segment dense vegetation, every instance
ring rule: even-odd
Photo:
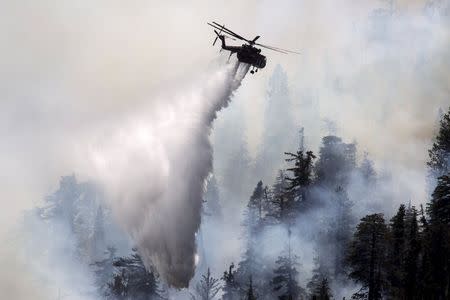
[[[355,176],[360,179],[365,193],[376,191],[377,177],[370,160],[365,156],[358,166],[356,159],[356,145],[343,143],[337,136],[326,136],[317,155],[300,147],[295,153],[285,152],[285,159],[290,167],[280,171],[271,187],[258,180],[246,206],[243,225],[245,236],[245,250],[241,259],[236,265],[231,261],[221,278],[214,278],[209,269],[198,279],[191,292],[191,299],[213,300],[260,299],[333,299],[333,287],[342,286],[354,287],[350,295],[354,299],[450,299],[450,167],[450,109],[441,119],[438,133],[430,151],[428,164],[431,177],[436,178],[436,183],[426,207],[416,207],[408,203],[401,204],[392,218],[388,219],[381,213],[370,213],[357,221],[352,210],[355,199],[350,200],[346,190]],[[98,205],[98,198],[104,197],[91,185],[77,183],[74,175],[62,179],[59,190],[47,200],[47,206],[34,211],[40,219],[53,221],[58,226],[66,226],[73,235],[78,235],[75,256],[89,263],[94,276],[98,293],[106,299],[167,299],[167,289],[152,266],[145,265],[136,248],[127,256],[118,256],[116,248],[108,245],[108,235],[104,229],[110,222],[109,212]],[[315,266],[306,284],[299,281],[299,272],[302,266],[294,241],[298,232],[299,220],[324,207],[331,213],[326,222],[309,226],[322,226],[314,240],[316,246]],[[270,257],[264,250],[264,234],[272,227],[283,229],[284,249],[275,257]],[[221,216],[220,203],[213,201],[218,197],[215,178],[211,178],[205,199],[212,199],[205,207],[204,215],[214,219]]]

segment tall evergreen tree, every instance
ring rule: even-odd
[[[424,255],[426,259],[424,266],[428,268],[424,271],[425,281],[424,293],[430,296],[434,299],[448,299],[450,296],[450,175],[442,176],[438,179],[438,184],[433,193],[431,203],[428,204],[427,211],[429,218],[429,222],[425,237],[424,251]]]
[[[250,277],[249,282],[249,288],[248,288],[245,300],[255,300],[257,299],[254,292],[252,277]]]
[[[405,275],[405,270],[404,266],[406,250],[406,226],[405,222],[406,214],[406,208],[404,204],[401,204],[395,216],[390,220],[390,229],[391,235],[388,260],[389,266],[388,278],[390,285],[390,295],[401,300],[405,297],[404,281]]]
[[[328,278],[329,278],[329,273],[320,260],[319,257],[315,257],[314,260],[316,266],[313,271],[313,275],[311,279],[307,285],[308,290],[309,288],[309,293],[312,299],[323,300],[329,300],[332,296],[330,291]]]
[[[217,294],[220,290],[221,289],[219,279],[213,278],[211,275],[210,270],[208,267],[206,275],[202,275],[200,282],[198,282],[195,289],[197,293],[199,296],[200,300],[210,300],[214,299]]]
[[[329,186],[333,188],[337,186],[341,186],[345,187],[347,185],[351,171],[356,167],[356,147],[354,143],[347,144],[342,142],[342,139],[336,136],[325,136],[322,140],[322,145],[319,151],[319,157],[315,166],[317,182],[325,186]]]
[[[91,265],[93,267],[95,276],[95,283],[99,292],[99,294],[107,296],[109,291],[108,287],[111,280],[114,276],[114,272],[115,270],[113,265],[115,257],[115,253],[117,252],[116,248],[111,246],[107,248],[107,254],[108,256],[104,259],[96,262]]]
[[[386,252],[387,244],[386,240],[388,231],[382,214],[372,214],[364,217],[358,225],[352,242],[349,251],[348,262],[351,270],[349,276],[363,286],[360,290],[351,297],[357,299],[362,299],[375,300],[382,299],[386,289]]]
[[[159,281],[158,276],[154,271],[150,271],[145,268],[141,256],[136,252],[129,257],[121,257],[116,259],[113,264],[118,271],[114,276],[112,282],[109,283],[109,294],[112,299],[129,299],[144,300],[163,299],[161,290],[159,287]]]
[[[224,272],[222,279],[224,282],[224,284],[222,288],[223,293],[222,298],[222,300],[239,300],[240,298],[240,288],[236,280],[236,270],[234,270],[234,263],[231,263],[228,270]]]
[[[446,174],[450,173],[450,107],[448,112],[442,116],[440,122],[440,126],[439,131],[436,137],[431,149],[429,151],[429,160],[427,163],[430,169],[432,175],[436,178]]]
[[[418,271],[419,265],[419,261],[421,250],[421,238],[419,234],[419,229],[417,217],[417,209],[413,206],[407,210],[406,219],[406,229],[407,243],[405,256],[404,269],[404,277],[405,299],[413,299],[417,298],[418,289],[419,285],[419,275]]]
[[[377,174],[374,168],[373,162],[370,160],[367,152],[365,152],[362,160],[359,167],[359,170],[365,183],[368,184],[372,184],[375,182]]]
[[[268,267],[266,264],[266,260],[263,256],[262,245],[260,238],[264,225],[263,220],[264,212],[263,212],[265,197],[265,193],[262,182],[261,180],[257,185],[252,195],[249,200],[246,211],[244,225],[246,236],[246,248],[242,259],[239,263],[236,275],[236,280],[240,283],[240,287],[246,285],[249,278],[252,278],[252,285],[263,294],[262,299],[269,297],[270,291],[268,288],[267,282],[270,276],[270,272]]]
[[[306,201],[306,190],[312,181],[313,161],[316,157],[311,150],[304,153],[303,150],[298,150],[297,153],[284,152],[286,156],[287,154],[286,162],[294,162],[294,166],[287,169],[287,171],[292,173],[292,177],[285,177],[289,184],[286,192],[293,194],[294,199],[301,198],[296,201]]]
[[[272,188],[271,199],[271,208],[269,214],[269,216],[273,218],[279,222],[287,222],[295,217],[295,208],[294,197],[292,197],[292,194],[285,192],[289,186],[289,184],[286,178],[284,171],[280,170],[276,179],[275,183]]]
[[[303,288],[298,284],[297,278],[299,274],[296,267],[299,265],[298,261],[298,257],[293,253],[289,242],[287,253],[278,257],[276,261],[277,268],[274,271],[274,276],[272,280],[272,286],[275,293],[280,300],[290,300],[299,299],[305,292]]]
[[[265,194],[266,192],[262,181],[259,181],[253,192],[251,196],[248,204],[248,208],[251,209],[255,210],[257,214],[257,218],[259,222],[262,222],[264,215],[264,209],[266,204],[265,201],[266,199]]]
[[[330,230],[331,235],[330,240],[334,245],[334,265],[332,266],[334,269],[334,279],[342,279],[346,273],[345,267],[346,253],[351,241],[353,229],[355,221],[352,211],[352,203],[349,199],[346,190],[340,186],[335,189],[334,201],[333,205],[336,210],[336,214],[335,219]]]

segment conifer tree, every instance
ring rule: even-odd
[[[447,299],[450,295],[450,176],[441,176],[438,180],[438,184],[433,192],[431,201],[428,205],[427,209],[427,213],[429,217],[428,226],[425,237],[424,248],[424,255],[425,259],[424,264],[425,269],[424,272],[424,293],[435,299]]]
[[[252,277],[250,277],[249,282],[249,289],[248,287],[247,294],[245,300],[255,300],[257,299],[254,292],[253,286]]]
[[[436,178],[446,174],[450,173],[450,107],[448,112],[442,116],[440,122],[440,126],[439,131],[436,137],[431,149],[429,151],[429,160],[427,163],[430,169],[432,175]]]
[[[322,145],[319,151],[319,157],[315,165],[316,177],[316,181],[322,185],[334,188],[337,186],[341,186],[345,187],[348,183],[351,171],[356,167],[356,146],[352,143],[349,144],[343,143],[341,138],[336,136],[325,136],[322,140]]]
[[[373,162],[370,160],[367,152],[365,152],[361,163],[359,167],[359,170],[366,184],[373,184],[375,181],[377,176],[373,165]]]
[[[391,219],[390,228],[391,235],[388,260],[389,266],[388,278],[390,285],[390,292],[391,296],[401,299],[404,298],[404,284],[405,270],[404,265],[406,250],[406,224],[405,226],[406,210],[405,205],[401,204],[395,216]]]
[[[284,172],[280,170],[276,179],[275,183],[272,188],[271,203],[271,208],[269,214],[269,216],[273,218],[279,222],[285,222],[292,219],[294,217],[295,213],[294,199],[291,194],[286,192],[289,185]]]
[[[246,248],[242,259],[239,263],[236,275],[236,279],[243,287],[251,276],[252,280],[252,285],[264,295],[271,293],[268,289],[267,281],[269,281],[270,272],[263,257],[261,248],[260,235],[264,227],[263,218],[264,213],[263,209],[265,205],[265,193],[262,182],[263,181],[259,181],[248,203],[245,215],[244,225],[246,236]]]
[[[289,241],[286,253],[284,255],[280,255],[276,261],[277,268],[274,271],[274,276],[272,280],[272,286],[275,293],[280,300],[290,300],[299,299],[305,292],[303,288],[299,286],[297,279],[298,275],[297,266],[299,265],[298,260],[298,256],[292,253],[292,250]]]
[[[262,181],[259,181],[253,192],[251,196],[248,204],[248,208],[254,209],[256,211],[257,215],[258,222],[262,222],[264,216],[265,200],[265,192],[264,188],[263,183]]]
[[[334,205],[336,209],[336,219],[332,226],[331,231],[332,235],[331,239],[334,244],[334,278],[337,279],[344,276],[346,272],[345,269],[346,251],[351,243],[352,233],[355,221],[352,212],[352,203],[349,199],[346,190],[340,186],[336,188],[335,193]]]
[[[217,294],[220,290],[221,289],[219,279],[213,278],[211,275],[209,267],[207,270],[207,274],[202,276],[201,280],[197,284],[195,289],[200,298],[200,300],[210,300],[214,299]]]
[[[382,299],[386,289],[386,250],[387,244],[386,240],[388,231],[382,214],[372,214],[364,217],[358,225],[349,251],[348,262],[351,270],[349,276],[362,285],[361,290],[353,295],[353,299],[362,299],[375,300]]]
[[[112,265],[119,271],[114,276],[112,282],[108,283],[109,289],[109,294],[112,299],[134,299],[138,300],[157,299],[162,299],[158,276],[154,271],[150,271],[145,268],[141,257],[136,251],[129,257],[123,257],[117,258]]]
[[[224,282],[224,284],[222,288],[223,293],[222,298],[222,300],[239,300],[240,298],[240,288],[236,280],[236,270],[234,270],[234,263],[231,263],[228,270],[224,272],[222,279]]]
[[[329,278],[328,272],[321,262],[318,256],[314,259],[316,267],[313,271],[313,275],[310,281],[307,285],[310,295],[312,299],[323,300],[328,300],[332,298],[331,292],[329,286],[329,282],[328,278]]]
[[[316,157],[311,150],[304,153],[303,150],[298,150],[297,153],[284,152],[286,156],[287,154],[286,162],[294,162],[294,166],[286,170],[292,172],[292,177],[285,177],[289,184],[285,192],[292,193],[294,198],[300,197],[300,201],[306,201],[306,189],[310,184],[312,180],[313,161]]]
[[[405,256],[404,269],[404,277],[405,299],[414,299],[417,295],[419,284],[419,276],[418,272],[419,264],[419,258],[421,250],[421,246],[420,245],[421,241],[419,233],[419,229],[417,217],[417,209],[413,206],[407,210],[406,219],[406,229],[407,243]]]
[[[102,295],[108,295],[108,284],[113,276],[114,274],[114,268],[113,263],[115,258],[115,254],[117,251],[115,247],[111,246],[107,248],[107,252],[108,256],[104,259],[96,262],[91,265],[93,267],[95,276],[95,282],[99,292]]]

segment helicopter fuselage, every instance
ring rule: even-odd
[[[236,53],[237,57],[240,62],[246,63],[256,68],[261,69],[266,66],[266,58],[264,55],[260,54],[261,50],[251,45],[244,44],[241,46],[229,46],[225,44],[224,38],[221,38],[222,42],[222,49],[227,50],[231,52],[230,57],[234,53]]]

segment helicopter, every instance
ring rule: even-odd
[[[214,40],[213,47],[219,38],[221,41],[221,50],[225,50],[230,51],[229,59],[231,58],[232,54],[236,53],[239,62],[248,63],[253,69],[249,72],[253,74],[266,66],[266,57],[261,54],[261,49],[254,46],[257,46],[285,54],[293,53],[294,54],[301,54],[298,52],[292,51],[270,46],[261,44],[256,42],[260,37],[259,34],[251,40],[247,39],[225,27],[225,26],[213,21],[212,23],[206,23],[213,28],[216,35],[217,35]],[[242,40],[246,42],[240,46],[230,46],[226,44],[225,39],[237,40]]]

